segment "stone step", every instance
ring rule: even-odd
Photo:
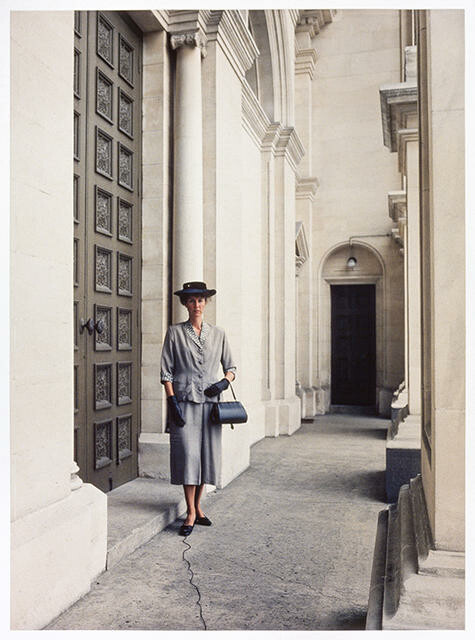
[[[108,535],[106,571],[116,564],[124,557],[148,541],[186,511],[186,505],[183,494],[183,487],[176,485],[172,485],[166,480],[139,477],[118,487],[107,494],[108,498]]]
[[[397,504],[390,505],[379,517],[368,606],[366,629],[379,630],[448,629],[464,629],[464,553],[433,550],[433,545],[423,491],[421,477],[417,476],[401,488]]]
[[[366,630],[381,630],[382,626],[382,611],[383,607],[387,540],[388,518],[388,508],[379,512],[378,519],[374,551],[367,613],[366,618]]]

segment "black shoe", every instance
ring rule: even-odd
[[[188,525],[182,524],[179,530],[179,535],[186,536],[190,535],[192,533],[194,525]]]
[[[194,524],[206,526],[211,526],[212,522],[205,516],[201,517],[197,517]]]

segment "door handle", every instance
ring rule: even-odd
[[[105,325],[104,321],[101,319],[94,323],[94,319],[90,318],[86,321],[81,317],[80,324],[80,333],[84,333],[83,332],[86,327],[90,335],[96,330],[100,335],[104,331]]]

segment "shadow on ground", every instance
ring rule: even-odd
[[[365,630],[366,622],[366,610],[360,609],[356,610],[352,608],[347,610],[343,610],[337,613],[333,613],[331,617],[319,619],[319,630]]]

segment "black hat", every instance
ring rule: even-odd
[[[175,291],[174,294],[179,296],[188,295],[195,295],[199,294],[205,297],[210,297],[216,294],[216,289],[207,289],[206,283],[202,282],[188,282],[183,284],[183,290]]]

